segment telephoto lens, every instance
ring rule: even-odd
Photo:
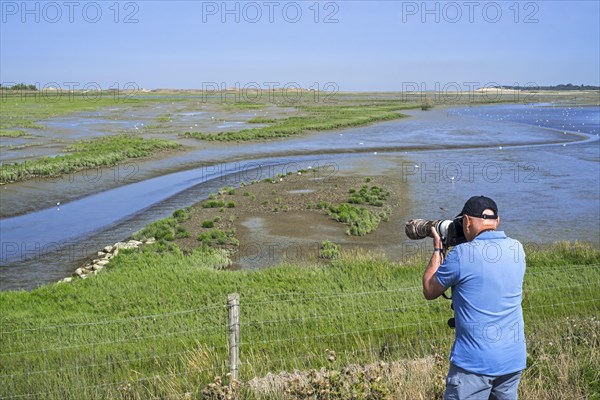
[[[407,221],[405,227],[405,232],[408,238],[413,240],[417,240],[422,239],[426,237],[432,237],[431,228],[438,226],[439,220],[434,221],[421,219],[412,219]]]

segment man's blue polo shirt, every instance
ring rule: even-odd
[[[435,275],[442,286],[452,288],[452,299],[455,312],[456,336],[450,357],[450,362],[468,371],[479,374],[498,376],[523,370],[526,366],[526,348],[524,336],[524,325],[521,305],[523,279],[525,271],[525,256],[522,245],[518,241],[508,238],[503,231],[486,231],[477,236],[474,240],[454,247],[449,253]]]

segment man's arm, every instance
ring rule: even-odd
[[[424,297],[428,300],[432,300],[440,296],[447,289],[441,285],[435,275],[435,274],[443,261],[443,253],[435,249],[425,270],[423,277],[423,291]],[[442,242],[436,230],[432,228],[434,248],[442,248]]]

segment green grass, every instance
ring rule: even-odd
[[[302,134],[311,131],[324,131],[366,125],[372,123],[401,118],[405,116],[398,111],[417,108],[419,104],[407,103],[398,101],[394,102],[386,101],[373,101],[365,104],[312,105],[301,105],[297,107],[304,115],[294,116],[281,119],[269,126],[241,130],[234,132],[205,133],[199,132],[185,132],[183,136],[212,141],[233,141],[262,140],[286,137]]]
[[[13,138],[25,136],[29,136],[29,133],[26,132],[21,130],[4,129],[0,129],[0,137],[6,137]]]
[[[86,169],[107,166],[111,166],[123,161],[148,156],[158,151],[164,150],[175,149],[182,146],[176,142],[162,139],[144,139],[139,136],[124,135],[118,135],[101,137],[76,143],[67,148],[68,153],[54,157],[44,157],[31,161],[25,161],[20,163],[2,164],[0,168],[0,183],[6,183],[25,180],[37,177],[49,177]]]
[[[0,397],[38,393],[44,399],[184,397],[185,392],[196,398],[215,375],[224,375],[227,370],[227,334],[225,301],[228,293],[238,292],[241,297],[241,380],[283,370],[342,367],[352,363],[421,358],[441,353],[446,359],[454,333],[445,326],[450,314],[449,303],[442,299],[430,302],[423,300],[420,284],[425,258],[403,265],[360,253],[344,256],[326,265],[288,265],[254,271],[217,271],[228,262],[224,252],[203,250],[186,256],[177,251],[157,253],[149,247],[137,252],[122,250],[99,276],[66,284],[47,285],[30,292],[0,292],[1,315],[0,358]],[[597,365],[600,361],[600,345],[597,335],[600,277],[600,250],[581,244],[560,244],[529,252],[523,302],[529,346],[529,368],[523,377],[524,399],[556,398],[547,393],[572,393],[592,398],[598,387]],[[337,354],[335,362],[327,361],[326,349],[334,349]]]
[[[125,93],[104,93],[98,97],[92,94],[57,92],[21,92],[13,93],[5,91],[0,94],[0,129],[27,128],[44,128],[36,122],[49,118],[79,112],[91,112],[103,107],[121,106],[126,107],[161,101],[150,96],[143,98],[132,97]],[[168,100],[176,101],[177,97]]]
[[[337,206],[331,205],[327,207],[328,214],[337,221],[350,225],[346,232],[348,235],[363,236],[377,229],[381,221],[381,217],[372,211],[363,207],[357,207],[347,203],[343,203]]]
[[[255,117],[247,121],[248,123],[261,124],[272,124],[277,122],[277,120],[273,118],[265,117]]]
[[[263,103],[248,101],[237,101],[233,102],[226,102],[224,105],[225,109],[230,110],[236,110],[240,109],[245,110],[254,110],[263,109],[268,106],[266,105],[268,104]]]
[[[320,253],[319,251],[319,257],[326,259],[335,259],[340,257],[340,247],[339,245],[328,240],[326,240],[321,243]]]
[[[355,204],[368,204],[374,206],[380,207],[384,205],[384,202],[388,197],[390,193],[379,187],[373,185],[370,189],[367,185],[363,185],[358,192],[352,188],[350,191],[351,195],[348,199],[348,203]]]

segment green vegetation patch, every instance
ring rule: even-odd
[[[88,112],[97,110],[98,108],[119,106],[128,107],[150,103],[154,103],[165,100],[148,96],[138,99],[134,94],[116,91],[80,93],[63,90],[51,91],[47,90],[39,91],[3,90],[0,99],[0,129],[23,128],[30,128],[39,129],[44,128],[36,122],[49,118],[79,112]],[[178,98],[174,96],[170,101],[178,101]]]
[[[75,143],[67,148],[69,154],[59,155],[55,157],[44,157],[31,161],[25,161],[20,163],[4,164],[0,165],[0,183],[6,183],[25,180],[37,177],[49,177],[86,169],[107,166],[111,166],[123,161],[147,156],[157,151],[180,148],[181,145],[173,141],[161,139],[144,139],[137,136],[123,134],[96,138]]]
[[[320,257],[326,259],[336,259],[340,257],[340,247],[339,245],[328,240],[326,240],[321,243],[321,246],[319,254]]]
[[[133,238],[137,240],[142,240],[154,238],[159,241],[173,241],[178,236],[180,237],[185,236],[185,230],[177,228],[179,224],[189,219],[190,215],[188,210],[180,209],[173,212],[172,217],[170,217],[155,221],[149,224],[144,228],[133,235]]]
[[[358,192],[352,188],[350,191],[351,195],[348,199],[348,203],[355,204],[368,204],[374,206],[380,207],[384,205],[384,201],[387,199],[390,194],[389,192],[377,186],[372,186],[370,189],[367,185],[363,185]]]
[[[350,225],[346,232],[348,235],[363,236],[377,229],[381,220],[380,216],[373,212],[363,207],[358,207],[345,203],[343,203],[338,206],[329,205],[327,209],[328,214],[333,217],[337,221]]]
[[[27,136],[31,136],[27,132],[20,130],[0,129],[0,137],[6,137],[13,138]]]
[[[231,141],[262,140],[285,137],[301,134],[310,131],[324,131],[366,125],[371,123],[401,118],[406,116],[398,112],[402,110],[418,108],[418,104],[402,102],[373,101],[365,104],[317,105],[303,105],[296,107],[307,115],[294,116],[277,120],[273,125],[231,132],[208,133],[198,132],[185,132],[183,136],[212,141]]]
[[[277,120],[272,118],[266,117],[262,117],[258,116],[260,117],[255,117],[247,121],[248,123],[257,124],[272,124],[277,122]]]

